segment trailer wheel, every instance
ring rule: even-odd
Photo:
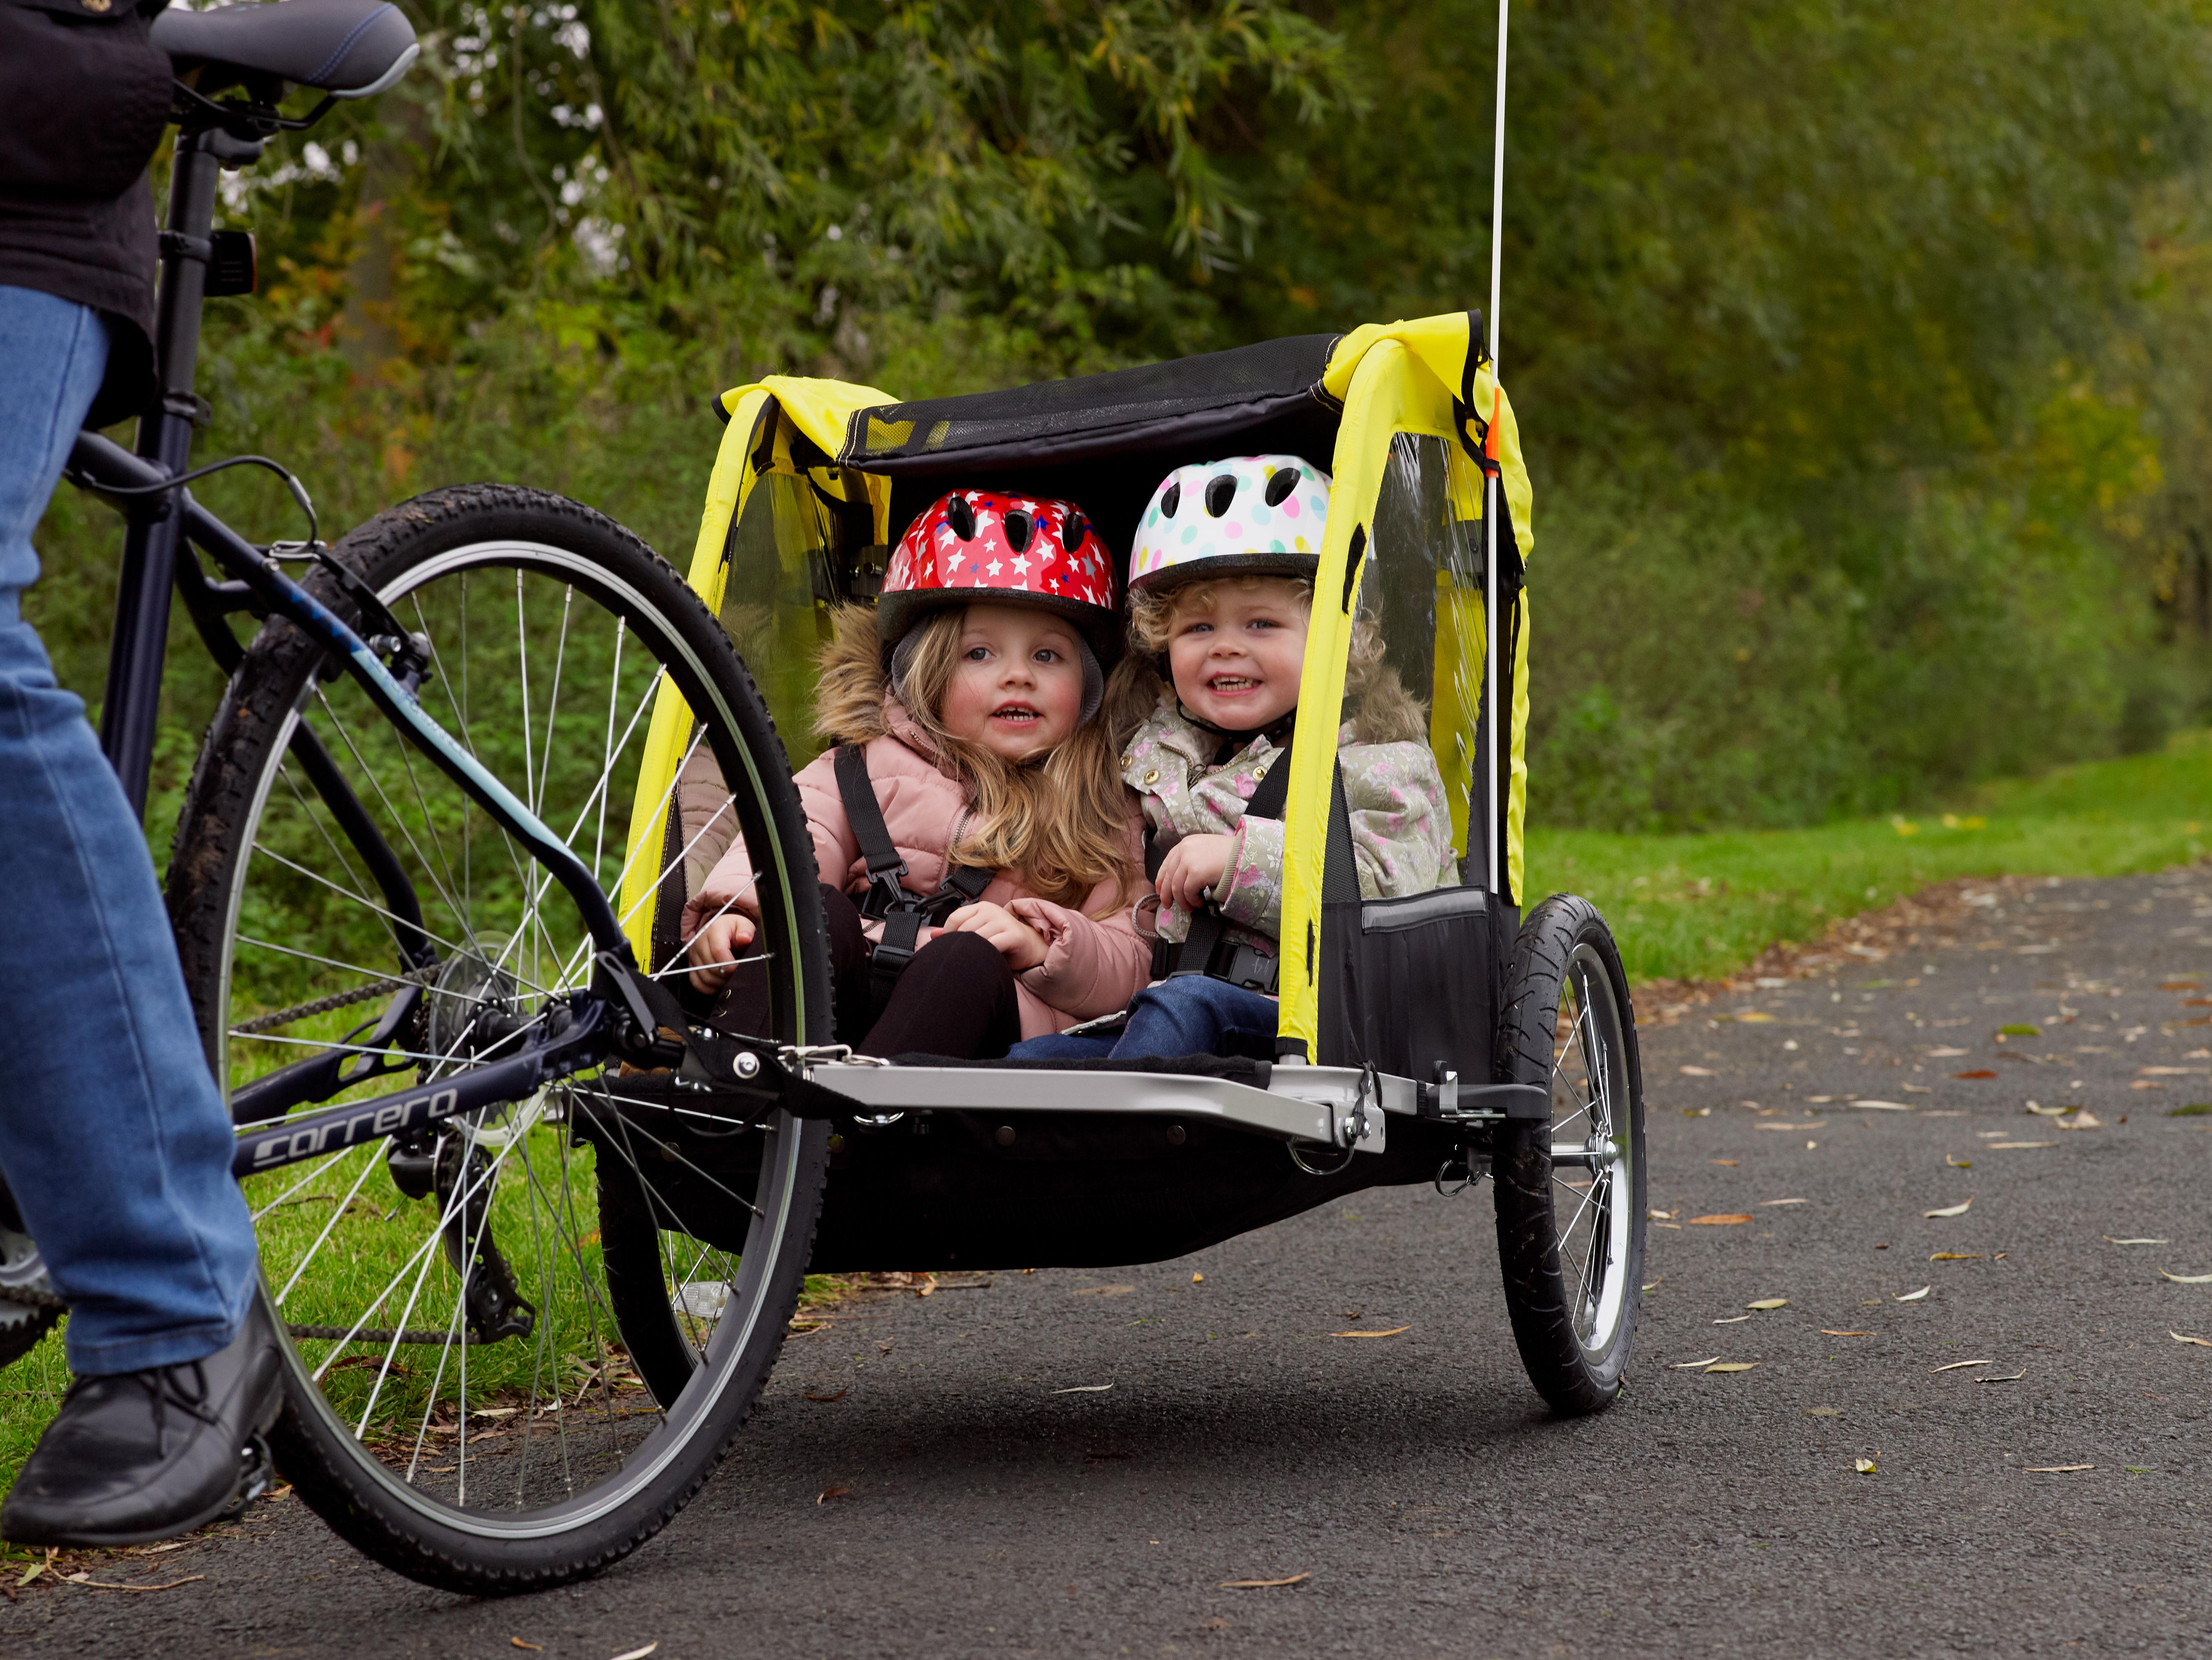
[[[1555,1411],[1573,1415],[1601,1411],[1618,1396],[1632,1349],[1645,1243],[1644,1106],[1632,1008],[1619,950],[1596,908],[1577,896],[1559,895],[1535,908],[1518,931],[1500,1021],[1501,1080],[1547,1085],[1553,1107],[1549,1121],[1516,1121],[1498,1132],[1493,1154],[1498,1238],[1506,1296],[1517,1344],[1531,1382]]]

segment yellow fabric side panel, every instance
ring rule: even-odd
[[[1347,386],[1333,464],[1333,488],[1300,686],[1298,736],[1292,746],[1286,815],[1279,969],[1279,1036],[1304,1040],[1310,1058],[1317,1058],[1318,1004],[1308,957],[1308,941],[1317,942],[1330,797],[1352,621],[1343,605],[1349,551],[1356,529],[1372,521],[1395,433],[1405,431],[1450,435],[1451,394],[1401,342],[1380,339],[1366,350]]]
[[[814,379],[774,376],[723,392],[719,401],[729,417],[712,474],[687,580],[711,609],[720,610],[727,578],[726,555],[732,523],[742,511],[757,478],[751,464],[763,418],[776,422],[776,460],[789,469],[790,433],[796,429],[832,458],[841,452],[852,411],[895,400],[872,387]],[[656,848],[675,775],[690,740],[692,712],[665,678],[653,694],[654,702],[632,808],[619,902],[623,929],[641,964],[650,952],[653,916],[650,900],[660,876]],[[890,481],[866,478],[878,538],[886,540]]]
[[[1462,312],[1408,321],[1362,325],[1337,343],[1322,376],[1322,386],[1330,395],[1345,400],[1364,357],[1379,344],[1394,342],[1415,356],[1451,396],[1455,397],[1462,383],[1468,350],[1480,351],[1480,343],[1469,340],[1468,313]],[[1525,563],[1531,556],[1534,541],[1532,494],[1510,397],[1498,400],[1500,436],[1499,459],[1519,551]],[[1490,421],[1498,383],[1487,362],[1478,364],[1473,380],[1472,410],[1480,423]],[[1480,447],[1483,434],[1479,426],[1467,435]],[[1451,430],[1449,413],[1444,431]]]
[[[632,805],[617,912],[637,960],[648,968],[653,915],[650,900],[661,874],[657,845],[665,821],[669,791],[690,739],[692,711],[664,676],[653,693],[654,702]],[[720,609],[726,575],[724,555],[729,526],[752,482],[750,459],[759,420],[773,411],[767,392],[748,387],[731,395],[732,416],[722,436],[687,578],[689,585],[714,609]]]

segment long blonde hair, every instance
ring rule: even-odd
[[[1233,576],[1193,582],[1162,592],[1147,587],[1131,590],[1127,624],[1131,649],[1109,684],[1103,717],[1117,748],[1164,698],[1173,698],[1173,688],[1153,665],[1166,651],[1177,613],[1187,606],[1204,605],[1222,585],[1281,581],[1291,584],[1297,604],[1310,614],[1315,588],[1309,579],[1287,576]],[[1407,690],[1395,668],[1385,661],[1383,637],[1373,617],[1364,613],[1355,617],[1346,663],[1343,706],[1357,743],[1429,742],[1427,707]]]
[[[906,714],[931,739],[939,762],[963,785],[973,812],[949,858],[963,864],[1017,873],[1028,890],[1055,903],[1076,908],[1097,886],[1110,881],[1116,887],[1109,911],[1118,907],[1133,885],[1134,869],[1128,857],[1128,810],[1115,743],[1106,721],[1094,716],[1046,755],[1016,764],[951,734],[941,722],[944,696],[958,662],[964,606],[943,610],[918,623],[902,681]],[[817,736],[833,745],[866,742],[889,730],[884,708],[889,683],[873,611],[866,606],[847,605],[834,613],[832,635],[822,650],[815,725]]]

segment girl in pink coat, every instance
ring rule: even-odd
[[[1150,940],[1137,934],[1132,913],[1152,892],[1142,874],[1142,818],[1099,715],[1106,658],[1119,646],[1108,552],[1072,503],[960,490],[918,516],[893,554],[878,606],[842,608],[822,659],[816,730],[834,746],[796,775],[823,881],[841,1038],[866,1054],[983,1057],[1124,1006],[1149,978]],[[759,978],[743,972],[757,924],[749,907],[753,865],[740,841],[729,846],[688,901],[684,922],[694,988],[720,999],[715,1019],[739,1031],[758,1016]],[[726,797],[709,761],[695,760],[682,785],[690,838]],[[902,945],[915,952],[895,978],[885,970]]]

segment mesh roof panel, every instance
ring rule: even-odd
[[[979,468],[1075,462],[1147,452],[1168,444],[1224,437],[1294,413],[1334,411],[1316,389],[1335,336],[1316,333],[1162,363],[963,397],[883,405],[854,412],[840,460],[872,472],[900,476],[975,472]]]

